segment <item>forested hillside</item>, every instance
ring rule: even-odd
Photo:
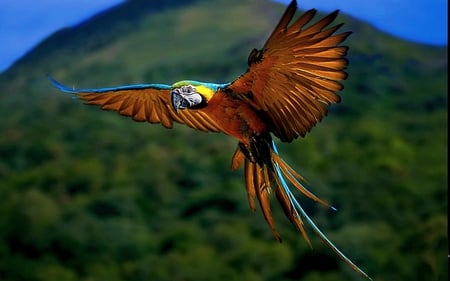
[[[232,172],[229,164],[237,142],[224,135],[198,132],[178,124],[170,131],[157,124],[138,123],[114,113],[87,106],[52,87],[44,74],[49,73],[69,86],[94,88],[139,83],[171,83],[184,79],[219,82],[229,82],[246,70],[248,52],[263,45],[285,8],[266,0],[154,1],[130,0],[75,27],[62,30],[47,39],[0,76],[0,280],[268,280],[300,280],[305,281],[364,280],[333,255],[311,231],[313,250],[285,217],[274,197],[272,209],[283,243],[275,240],[260,211],[253,213],[248,206],[242,171]],[[307,179],[313,192],[338,208],[335,213],[296,194],[306,210],[334,243],[376,281],[405,280],[448,280],[447,199],[447,49],[410,43],[389,36],[363,23],[341,14],[335,22],[345,22],[344,29],[353,31],[347,42],[350,47],[348,73],[341,103],[332,107],[328,116],[304,138],[289,144],[279,143],[281,156]]]

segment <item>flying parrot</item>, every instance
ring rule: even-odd
[[[281,242],[281,238],[275,227],[270,207],[269,196],[274,193],[285,214],[301,233],[308,244],[312,245],[304,228],[305,221],[322,241],[353,269],[369,279],[371,278],[342,253],[321,231],[311,219],[291,192],[290,186],[294,187],[307,197],[330,208],[335,209],[309,191],[304,184],[304,179],[287,164],[278,154],[272,135],[284,142],[291,142],[297,138],[302,137],[325,116],[329,105],[340,102],[340,98],[336,93],[344,88],[340,82],[348,77],[345,69],[347,65],[346,54],[349,47],[340,45],[352,32],[335,33],[343,24],[328,27],[336,18],[338,10],[312,24],[311,21],[316,13],[314,9],[307,11],[290,25],[298,6],[295,0],[289,5],[275,28],[262,48],[251,50],[248,59],[248,69],[233,82],[222,84],[185,80],[170,85],[162,84],[142,84],[93,89],[77,89],[66,87],[49,76],[50,80],[57,89],[75,95],[89,105],[98,105],[101,109],[115,111],[136,121],[144,121],[161,124],[167,128],[172,128],[174,122],[181,123],[200,131],[221,132],[236,139],[238,144],[233,156],[231,167],[234,171],[243,164],[245,172],[245,184],[250,208],[255,211],[255,197],[259,202],[260,208],[274,236]]]

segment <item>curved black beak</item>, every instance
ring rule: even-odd
[[[171,93],[171,101],[173,109],[177,112],[181,109],[184,109],[189,108],[190,104],[190,102],[177,91],[175,90],[174,89]]]
[[[205,107],[207,104],[203,96],[194,91],[195,92],[189,92],[183,87],[181,88],[176,88],[171,91],[171,101],[173,109],[177,112],[180,110],[185,109],[199,109]]]

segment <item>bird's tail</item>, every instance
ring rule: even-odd
[[[245,180],[249,203],[251,210],[256,210],[255,203],[255,196],[258,200],[263,214],[269,226],[277,240],[281,242],[281,238],[275,226],[270,207],[270,202],[269,195],[274,192],[276,197],[290,221],[295,225],[309,245],[312,246],[311,242],[305,229],[305,221],[324,243],[328,247],[340,258],[358,273],[371,280],[369,276],[358,267],[337,248],[316,225],[296,199],[289,186],[293,186],[304,195],[314,201],[334,210],[336,209],[316,196],[305,187],[305,179],[292,169],[279,155],[273,140],[270,146],[270,162],[263,162],[263,164],[253,161],[241,154],[239,148],[236,152],[233,158],[232,168],[235,170],[244,159]],[[271,165],[266,164],[271,162]]]

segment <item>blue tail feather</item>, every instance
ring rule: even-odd
[[[278,163],[274,161],[274,166],[278,177],[282,187],[288,197],[293,210],[295,215],[305,220],[319,237],[332,251],[352,268],[359,273],[370,280],[372,280],[367,274],[358,267],[337,248],[317,226],[304,210],[291,191],[287,182],[284,177],[283,172]],[[278,151],[276,147],[274,142],[272,140],[272,148],[274,152],[278,155]],[[296,179],[291,173],[289,179]],[[337,209],[331,206],[330,208],[335,210]],[[302,186],[303,186],[300,182],[296,182]],[[288,173],[290,172],[286,171]]]

